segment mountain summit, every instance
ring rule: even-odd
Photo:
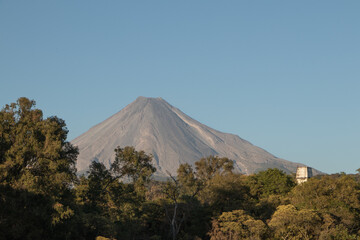
[[[153,163],[157,169],[156,175],[165,177],[168,172],[176,176],[176,170],[181,163],[188,163],[192,165],[201,158],[211,155],[226,157],[234,161],[235,170],[242,173],[248,174],[269,168],[278,168],[288,172],[295,172],[297,166],[302,165],[277,158],[264,150],[233,134],[223,133],[198,122],[171,105],[161,98],[152,98],[140,97],[117,113],[106,120],[98,124],[71,142],[78,147],[80,152],[77,162],[78,171],[86,171],[92,161],[98,161],[104,163],[108,167],[115,157],[114,149],[117,147],[134,146],[136,150],[143,150],[154,157]]]

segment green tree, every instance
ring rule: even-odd
[[[273,232],[276,238],[281,239],[302,239],[306,240],[313,239],[317,239],[319,235],[321,228],[322,223],[321,218],[317,212],[313,210],[305,209],[298,210],[292,205],[282,205],[279,206],[269,222],[269,225]]]
[[[359,240],[359,235],[355,234],[350,234],[348,229],[342,224],[332,224],[332,226],[330,227],[324,227],[323,225],[323,229],[319,236],[319,239],[322,240],[328,240],[332,239],[341,240]],[[332,222],[335,222],[334,218],[333,220],[332,218]]]
[[[340,175],[336,177],[328,176],[324,176],[319,179],[313,178],[306,182],[295,187],[291,192],[289,198],[291,203],[299,209],[312,209],[321,213],[322,214],[330,214],[335,221],[332,227],[341,224],[348,229],[350,234],[360,234],[360,185],[354,179],[354,178],[348,175]]]
[[[35,101],[24,98],[19,98],[17,102],[5,106],[0,113],[0,182],[8,184],[15,188],[27,189],[29,191],[59,197],[70,189],[76,178],[76,172],[75,163],[78,152],[76,148],[66,141],[68,131],[64,121],[56,117],[43,118],[42,110],[34,109],[35,105]]]
[[[147,154],[143,151],[136,151],[134,147],[126,146],[125,148],[117,147],[115,150],[116,156],[114,161],[111,166],[111,170],[116,177],[117,178],[121,178],[125,177],[129,178],[134,185],[138,192],[144,194],[145,188],[145,184],[149,182],[151,176],[157,169],[151,164],[152,160],[152,156]]]
[[[197,199],[197,196],[202,189],[203,186],[196,176],[192,168],[189,164],[181,164],[177,171],[178,174],[177,179],[169,174],[170,179],[164,184],[162,189],[165,197],[162,202],[163,207],[164,207],[169,226],[172,239],[176,239],[180,235],[185,239],[195,238],[199,235],[203,235],[207,230],[204,226],[204,224],[208,219],[200,203]]]
[[[177,178],[179,182],[180,185],[181,183],[181,191],[182,191],[184,195],[186,195],[191,198],[195,197],[202,188],[201,182],[196,178],[196,173],[194,172],[192,167],[187,163],[180,165],[177,171]]]
[[[235,210],[230,212],[223,212],[219,217],[215,218],[212,222],[212,228],[209,234],[211,240],[228,240],[245,239],[258,240],[265,239],[266,235],[268,231],[266,224],[260,220],[257,220],[247,214],[242,210]]]
[[[208,157],[200,159],[199,161],[195,162],[196,170],[196,175],[198,179],[204,182],[208,181],[216,175],[220,175],[224,174],[231,173],[234,167],[233,166],[233,161],[232,161],[227,158],[221,158],[217,156],[208,156]]]
[[[109,170],[102,163],[94,162],[90,165],[87,177],[81,176],[75,190],[78,204],[81,206],[84,234],[87,239],[92,239],[98,236],[121,239],[134,239],[142,235],[145,227],[144,224],[148,218],[144,215],[149,213],[144,213],[145,198],[147,189],[146,185],[155,169],[151,164],[151,156],[146,154],[142,151],[138,152],[132,147],[121,148],[119,146],[116,150],[116,158]],[[131,181],[127,181],[123,182],[124,178]]]
[[[20,189],[14,189],[7,185],[0,185],[0,239],[20,239],[18,240],[27,239],[38,239],[55,238],[52,233],[53,229],[52,224],[52,216],[55,212],[53,208],[53,201],[41,194],[36,194]]]
[[[35,108],[35,101],[22,97],[15,102],[5,106],[0,112],[0,186],[11,189],[2,193],[4,201],[2,205],[3,209],[14,209],[14,205],[20,209],[24,209],[24,217],[33,214],[33,218],[26,218],[30,221],[39,221],[45,224],[35,226],[31,231],[44,234],[49,238],[68,238],[71,234],[74,217],[72,187],[76,179],[76,172],[75,163],[78,152],[77,148],[66,141],[68,131],[64,121],[54,116],[44,119],[42,111]],[[12,222],[15,215],[3,210],[0,219],[8,219],[4,221],[0,220],[1,227],[7,231],[13,231],[6,226],[6,222]],[[19,224],[17,230],[21,240],[41,235],[33,235],[26,230],[27,224]],[[16,202],[8,201],[14,194],[19,194],[19,198]],[[36,205],[44,207],[37,209]],[[46,218],[48,222],[44,223]]]
[[[138,221],[141,214],[142,202],[135,191],[132,183],[125,184],[119,181],[116,177],[112,176],[110,171],[102,163],[92,162],[89,168],[89,172],[88,177],[81,176],[75,189],[77,202],[81,208],[81,214],[83,235],[87,239],[93,239],[98,236],[102,236],[112,238],[128,239],[133,237],[134,233],[139,229],[140,225]]]
[[[176,239],[179,232],[184,221],[186,217],[185,211],[182,209],[180,209],[181,204],[182,200],[181,190],[181,186],[178,180],[174,178],[174,177],[170,175],[171,180],[166,182],[165,186],[164,184],[163,192],[166,197],[166,200],[171,204],[163,203],[166,212],[166,216],[170,225],[171,238],[174,240]]]
[[[250,197],[249,189],[244,180],[244,176],[239,174],[235,174],[231,174],[223,175],[217,175],[212,178],[208,183],[204,189],[200,192],[199,197],[202,203],[209,206],[214,214],[220,214],[225,211],[230,211],[240,209],[251,209],[252,205],[252,200]]]
[[[281,170],[275,168],[273,169],[268,169],[246,177],[246,183],[250,190],[250,193],[254,202],[253,207],[249,211],[255,216],[265,221],[270,218],[275,211],[278,206],[282,204],[286,201],[286,196],[296,184],[293,178]]]
[[[109,193],[108,189],[113,182],[114,178],[110,173],[110,172],[102,163],[96,162],[92,162],[89,167],[88,176],[80,176],[78,183],[75,189],[77,202],[82,206],[86,206],[93,210],[97,207],[101,206],[105,206],[108,199],[108,193]]]
[[[287,175],[284,171],[274,168],[273,169],[269,169],[260,172],[253,175],[249,176],[248,183],[251,189],[251,194],[259,198],[265,198],[271,195],[284,195],[291,191],[292,188],[296,186],[296,184],[291,176]]]

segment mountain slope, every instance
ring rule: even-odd
[[[106,120],[93,127],[89,130],[72,141],[73,144],[79,147],[80,153],[78,157],[77,165],[78,171],[85,171],[93,160],[103,162],[107,167],[114,159],[114,149],[118,146],[133,146],[138,150],[143,150],[147,153],[151,153],[154,157],[154,164],[157,169],[156,175],[161,176],[166,176],[167,171],[176,176],[176,171],[179,165],[183,163],[188,163],[192,164],[201,158],[211,155],[216,155],[234,160],[236,170],[243,173],[248,174],[269,168],[278,168],[288,172],[296,172],[296,167],[303,165],[277,158],[264,150],[251,144],[247,141],[242,139],[236,135],[220,132],[198,122],[171,105],[161,98],[150,98],[140,97],[117,113]]]

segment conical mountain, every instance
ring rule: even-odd
[[[150,98],[140,97],[117,113],[106,120],[93,127],[89,130],[72,141],[73,144],[79,147],[80,153],[78,157],[77,166],[79,172],[86,171],[92,161],[98,161],[103,163],[108,167],[115,157],[114,150],[117,146],[134,146],[136,150],[144,150],[145,152],[154,156],[153,164],[158,168],[155,175],[162,176],[166,176],[168,172],[176,176],[176,171],[179,165],[183,163],[193,164],[201,158],[211,155],[216,155],[222,157],[227,157],[235,162],[235,170],[243,173],[248,174],[269,168],[278,168],[288,172],[295,172],[297,166],[303,165],[284,160],[276,157],[264,150],[233,134],[223,133],[198,122],[171,105],[161,98]]]

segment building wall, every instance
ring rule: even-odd
[[[298,184],[305,182],[310,178],[312,177],[312,168],[308,167],[298,167],[297,170],[296,175],[296,179]]]

